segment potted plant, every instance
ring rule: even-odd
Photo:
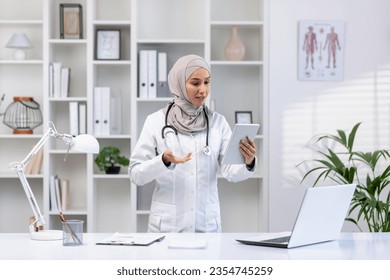
[[[130,161],[129,160],[129,159],[121,155],[120,154],[120,149],[116,147],[110,146],[105,146],[107,147],[103,147],[98,155],[95,160],[96,165],[98,166],[99,170],[104,172],[107,174],[118,174],[120,171],[121,166],[120,165],[124,166],[128,166]]]
[[[324,144],[325,149],[320,149],[312,148],[321,158],[310,160],[315,162],[315,166],[306,172],[302,180],[307,179],[309,174],[319,173],[316,178],[314,186],[321,180],[329,179],[334,181],[339,184],[345,184],[356,183],[357,185],[346,220],[353,223],[362,231],[358,223],[362,218],[367,226],[370,232],[390,232],[390,166],[388,160],[390,157],[389,151],[385,150],[378,150],[366,152],[354,150],[355,137],[358,129],[361,123],[356,123],[349,134],[342,130],[337,130],[337,134],[327,134],[314,137],[315,144]],[[351,215],[355,210],[357,215],[352,218]],[[334,144],[333,148],[329,148],[330,144]]]

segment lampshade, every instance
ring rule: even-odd
[[[32,43],[25,33],[14,33],[6,45],[7,48],[14,48],[16,49],[14,53],[14,58],[18,60],[22,60],[26,58],[26,53],[23,49],[29,48],[33,47]]]
[[[16,134],[33,134],[32,130],[42,124],[42,114],[40,110],[40,105],[31,97],[14,97],[13,100],[14,100],[7,108],[4,115],[3,123],[14,130],[13,133]]]
[[[79,152],[88,153],[92,153],[96,154],[99,153],[99,144],[96,138],[90,135],[84,134],[80,135],[79,135],[74,138],[74,143],[71,148],[71,150]]]

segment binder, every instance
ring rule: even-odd
[[[148,51],[146,50],[140,50],[139,55],[139,73],[138,71],[139,79],[139,88],[138,86],[139,95],[137,95],[141,98],[147,98],[148,96]]]
[[[102,89],[101,87],[95,87],[94,89],[93,108],[93,133],[96,135],[101,135],[102,133],[102,117],[101,113],[102,101],[102,97],[101,93]]]
[[[82,102],[79,102],[78,107],[79,119],[78,117],[79,123],[79,134],[86,134],[87,132],[87,112],[86,103]]]
[[[74,136],[75,136],[79,134],[79,118],[78,106],[78,102],[76,101],[72,101],[70,102],[69,103],[69,112],[70,134]]]
[[[102,99],[101,105],[102,127],[101,134],[104,135],[110,135],[111,125],[110,110],[111,112],[111,105],[110,88],[108,87],[103,87],[101,93]]]
[[[149,50],[148,53],[148,98],[156,98],[157,96],[157,51],[155,50]]]
[[[165,52],[159,52],[158,55],[158,63],[157,61],[158,67],[158,71],[157,76],[158,74],[157,89],[157,97],[170,97],[170,94],[167,81],[167,53]]]
[[[122,99],[120,95],[116,96],[112,95],[111,98],[111,134],[114,135],[120,135],[122,132]]]

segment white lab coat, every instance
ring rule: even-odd
[[[210,119],[209,130],[209,145],[212,151],[210,157],[201,152],[206,143],[206,131],[188,135],[180,134],[176,135],[171,131],[165,133],[166,142],[162,137],[162,129],[165,124],[165,115],[162,109],[147,117],[138,141],[130,158],[129,174],[132,182],[140,187],[155,180],[155,189],[152,197],[151,212],[149,216],[148,232],[221,232],[221,221],[217,182],[217,175],[220,163],[232,132],[224,116],[215,112]],[[243,165],[221,165],[221,175],[231,182],[243,181],[253,175],[253,170],[249,171],[244,163]],[[162,160],[162,153],[168,149],[172,150],[176,156],[181,157],[188,152],[192,152],[192,159],[185,163],[166,167]]]

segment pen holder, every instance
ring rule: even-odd
[[[63,226],[63,245],[66,246],[78,246],[83,244],[83,227],[84,221],[82,220],[67,220],[66,222],[62,222]]]

